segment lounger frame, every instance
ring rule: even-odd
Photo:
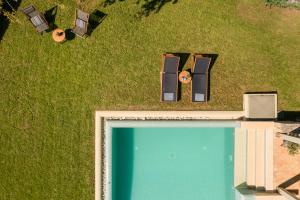
[[[42,33],[47,30],[49,29],[49,25],[43,14],[37,10],[33,4],[31,4],[22,9],[22,11],[23,13],[35,28],[37,32]],[[31,19],[35,17],[35,16],[39,16],[43,23],[38,26],[37,26],[33,23]]]
[[[191,87],[191,102],[196,103],[203,103],[203,102],[207,103],[208,99],[208,75],[211,62],[211,58],[208,57],[210,59],[208,68],[207,69],[205,73],[205,96],[204,101],[193,101],[193,80],[192,78]],[[194,54],[193,57],[193,65],[191,71],[192,69],[192,76],[193,78],[196,63],[196,59],[198,58],[207,57],[201,54]],[[199,73],[197,74],[202,74],[200,73]]]
[[[172,54],[163,54],[162,57],[162,61],[160,73],[160,86],[161,84],[160,90],[161,88],[160,95],[160,101],[163,102],[177,102],[178,100],[178,86],[179,82],[178,84],[179,67],[180,59],[179,57]],[[176,87],[176,97],[175,101],[167,101],[163,100],[163,74],[165,73],[164,70],[165,58],[168,57],[178,57],[179,59],[177,65],[176,74],[177,78]]]
[[[76,9],[75,14],[74,27],[72,28],[72,32],[78,36],[82,38],[86,38],[87,36],[89,21],[89,14],[79,9]],[[76,19],[83,20],[81,21],[85,22],[85,26],[84,28],[77,26],[76,21],[78,20]]]

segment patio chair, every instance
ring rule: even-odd
[[[192,69],[193,76],[192,81],[192,86],[191,84],[192,90],[192,102],[207,102],[208,88],[208,72],[211,60],[212,59],[208,57],[204,57],[201,55],[195,55],[194,58],[194,65]]]
[[[38,11],[37,10],[32,4],[22,9],[22,11],[31,22],[35,28],[37,32],[41,33],[49,29],[49,27],[48,23],[43,14]]]
[[[178,72],[180,57],[172,55],[173,54],[164,54],[163,57],[163,63],[160,75],[161,81],[161,101],[165,101],[174,102],[178,100]]]
[[[89,14],[79,9],[76,9],[76,13],[75,26],[72,30],[72,32],[80,37],[85,38],[87,35],[88,28]]]

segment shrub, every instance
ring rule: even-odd
[[[76,3],[79,8],[87,12],[92,12],[95,7],[97,7],[97,5],[99,2],[99,0],[76,0]]]
[[[285,7],[291,7],[298,8],[299,10],[300,6],[300,1],[298,0],[265,0],[267,6],[268,4],[271,8],[272,5],[276,6]]]
[[[287,147],[288,153],[291,155],[295,155],[299,153],[300,145],[292,142],[288,142]]]
[[[284,5],[287,3],[287,0],[266,0],[266,4],[271,5],[283,6]]]

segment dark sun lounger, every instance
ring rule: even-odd
[[[179,62],[180,58],[171,54],[164,54],[163,57],[163,63],[160,76],[161,76],[161,101],[166,101],[173,102],[178,100],[178,74]]]
[[[49,29],[49,27],[48,23],[45,18],[43,14],[38,11],[37,10],[33,5],[30,5],[21,10],[31,22],[36,29],[37,32],[41,33]]]
[[[212,59],[208,57],[204,57],[200,55],[195,55],[194,58],[194,65],[192,69],[193,76],[192,81],[192,102],[205,102],[207,101],[208,87],[208,72],[211,60]]]

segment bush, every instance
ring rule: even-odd
[[[292,142],[288,142],[287,147],[288,153],[291,155],[295,155],[299,153],[300,145]]]
[[[266,0],[266,4],[269,5],[273,5],[282,6],[286,4],[287,4],[287,0]]]
[[[291,7],[298,8],[299,10],[300,6],[300,1],[298,0],[265,0],[267,6],[268,4],[271,8],[272,5],[276,6],[285,7]]]

